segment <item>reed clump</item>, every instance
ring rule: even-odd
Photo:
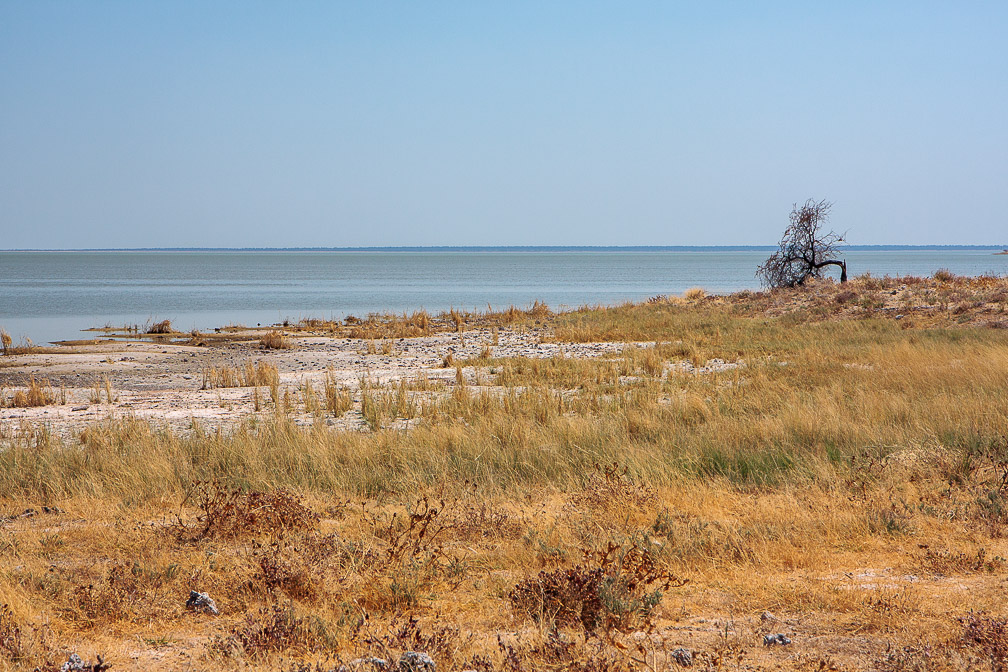
[[[66,404],[67,398],[65,387],[58,391],[54,390],[48,379],[37,379],[32,374],[26,387],[22,389],[14,389],[11,398],[7,400],[5,391],[0,388],[0,407],[27,408],[45,406],[55,404]]]
[[[279,383],[279,373],[277,367],[272,363],[262,359],[256,360],[248,358],[240,368],[227,366],[205,368],[203,372],[201,389],[271,386]]]
[[[166,335],[174,333],[170,319],[166,319],[154,323],[149,326],[146,331],[147,334],[158,335]]]
[[[350,391],[341,385],[337,379],[334,371],[331,368],[327,370],[323,380],[323,393],[325,404],[325,410],[335,416],[341,416],[353,407],[353,397]]]
[[[292,345],[287,335],[278,329],[274,329],[269,331],[260,338],[260,346],[265,349],[289,349]]]

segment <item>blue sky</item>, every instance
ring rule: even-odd
[[[634,245],[773,244],[779,238],[792,203],[811,197],[835,201],[832,224],[856,244],[1008,244],[1008,3],[853,2],[837,3],[668,2],[340,3],[0,1],[0,247],[476,245]]]

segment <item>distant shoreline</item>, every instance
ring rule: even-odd
[[[774,245],[735,245],[715,246],[373,246],[351,247],[149,247],[127,248],[18,248],[0,249],[0,252],[224,252],[552,252],[720,252],[743,251],[771,251],[778,248]],[[847,251],[965,250],[997,250],[996,254],[1008,254],[1003,245],[849,245],[842,248]]]

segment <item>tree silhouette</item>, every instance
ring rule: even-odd
[[[764,285],[771,288],[800,286],[810,277],[822,277],[823,269],[829,266],[838,266],[841,272],[840,283],[847,282],[847,269],[845,260],[840,258],[839,245],[844,241],[843,236],[831,230],[827,233],[821,233],[821,226],[828,221],[832,203],[824,200],[820,201],[809,199],[802,206],[794,205],[790,215],[790,222],[779,244],[779,249],[766,260],[757,270],[756,275]]]

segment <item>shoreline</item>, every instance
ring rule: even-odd
[[[450,385],[463,361],[462,378],[479,387],[480,360],[618,357],[627,348],[652,347],[654,340],[583,343],[557,342],[549,326],[557,317],[576,316],[582,308],[556,314],[540,303],[527,309],[485,313],[453,311],[432,316],[420,310],[411,316],[387,314],[333,321],[308,318],[299,322],[258,327],[221,326],[210,332],[175,332],[155,334],[109,327],[94,328],[97,338],[63,342],[51,347],[11,348],[25,353],[0,356],[0,398],[0,429],[11,430],[23,423],[44,422],[62,436],[110,416],[127,416],[163,421],[174,430],[185,430],[195,419],[213,426],[233,427],[263,414],[254,408],[256,392],[251,385],[216,389],[205,380],[212,369],[242,370],[246,363],[267,362],[277,369],[282,388],[296,392],[307,386],[321,387],[326,376],[353,396],[356,411],[326,420],[328,425],[342,429],[361,429],[361,381],[367,379],[380,386],[424,378]],[[824,279],[805,289],[758,293],[746,291],[716,296],[694,289],[689,298],[656,296],[644,303],[731,309],[775,318],[818,310],[818,319],[837,320],[872,318],[899,322],[901,326],[1008,326],[1000,284],[1008,291],[1008,278],[997,280],[951,276],[947,281],[920,278],[882,279],[861,277],[844,286]],[[66,403],[32,408],[9,408],[11,391],[27,386],[34,377],[66,396]],[[265,349],[263,339],[272,332],[284,335],[291,348]],[[671,366],[703,369],[707,363],[682,360]],[[98,402],[106,385],[111,389],[116,403]],[[976,301],[981,290],[1003,303]],[[942,298],[959,285],[960,299]],[[307,425],[313,418],[305,412],[296,421]],[[738,364],[717,361],[711,365],[717,369]]]

